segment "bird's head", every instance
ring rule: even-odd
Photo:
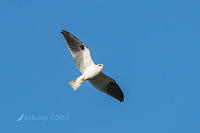
[[[98,64],[97,66],[102,70],[104,68],[103,64]]]

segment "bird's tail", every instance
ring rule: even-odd
[[[83,83],[87,80],[85,80],[83,75],[82,75],[77,78],[69,82],[69,83],[72,87],[74,91],[78,89],[82,83]]]

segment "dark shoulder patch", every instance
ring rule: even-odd
[[[83,44],[81,44],[80,47],[81,50],[84,50],[85,48]]]
[[[116,83],[115,82],[111,82],[108,84],[112,85],[116,85]]]

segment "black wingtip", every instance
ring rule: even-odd
[[[61,30],[61,32],[65,38],[65,39],[69,37],[71,37],[75,39],[78,39],[76,40],[80,42],[83,43],[71,33],[65,30]]]
[[[120,95],[116,95],[110,94],[111,96],[115,98],[121,102],[124,102],[124,96],[122,92],[122,90],[120,94],[119,92]]]
[[[118,84],[114,81],[113,81],[109,82],[109,84],[107,85],[107,89],[104,90],[107,94],[113,97],[121,102],[125,101],[124,100],[124,95],[121,89]]]
[[[61,32],[63,35],[70,34],[69,32],[65,30],[61,30]]]
[[[120,97],[116,97],[120,102],[124,102],[124,96]]]
[[[120,102],[124,102],[124,98],[119,100]]]

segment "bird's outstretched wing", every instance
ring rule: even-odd
[[[87,68],[89,66],[94,64],[94,63],[91,56],[90,52],[86,45],[84,44],[77,38],[67,31],[63,30],[61,32],[63,35],[67,43],[69,49],[71,53],[75,63],[80,72],[82,72],[83,73],[86,67]]]
[[[117,99],[121,102],[124,101],[124,95],[118,84],[117,84],[115,80],[101,72],[100,74],[93,78],[88,81],[97,89],[105,93],[106,93],[111,96]]]

